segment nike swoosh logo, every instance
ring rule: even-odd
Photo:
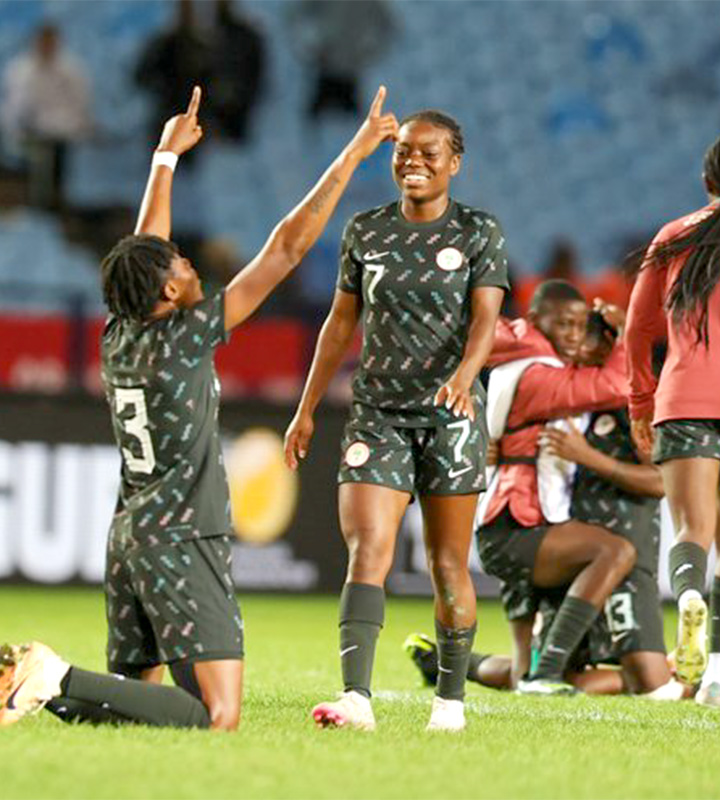
[[[14,701],[18,693],[28,678],[26,676],[11,694],[7,699],[6,704],[6,708],[9,710],[17,710]]]
[[[473,469],[474,467],[470,466],[460,470],[450,470],[448,474],[451,479],[455,478]]]
[[[684,563],[676,569],[674,575],[677,576],[683,573],[692,568],[692,564],[690,563]]]
[[[441,672],[449,674],[452,673],[452,670],[445,668],[441,666],[438,666],[438,670]]]
[[[369,252],[363,255],[363,261],[368,261],[377,259],[389,254],[390,251],[385,251],[381,253],[377,253]]]
[[[340,651],[340,657],[342,657],[346,654],[354,650],[359,648],[359,646],[358,645],[354,645],[346,648]]]

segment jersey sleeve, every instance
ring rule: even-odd
[[[625,364],[625,347],[618,343],[603,367],[590,367],[570,365],[560,368],[539,364],[529,367],[524,373],[518,385],[515,400],[508,421],[509,427],[517,427],[531,422],[572,415],[576,413],[616,409],[626,406],[628,387]]]
[[[498,220],[491,216],[486,216],[477,252],[471,259],[470,265],[471,273],[470,283],[473,288],[492,286],[509,290],[508,265],[504,233]]]
[[[652,369],[652,351],[654,343],[666,333],[666,320],[663,295],[667,272],[667,268],[651,263],[643,265],[632,291],[628,311],[625,339],[627,348],[627,362],[629,381],[629,401],[630,415],[634,419],[646,416],[652,416],[654,408],[654,393],[658,382]]]
[[[358,259],[354,246],[355,238],[356,219],[354,216],[347,224],[343,232],[341,247],[340,265],[337,283],[337,288],[343,291],[354,294],[362,294],[362,264]]]
[[[230,333],[225,331],[224,310],[224,290],[219,290],[210,294],[201,301],[188,309],[183,309],[171,315],[168,321],[168,332],[173,352],[179,352],[188,357],[199,357],[228,341]]]

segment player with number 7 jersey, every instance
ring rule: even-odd
[[[370,685],[376,639],[384,619],[384,582],[391,567],[396,536],[404,512],[413,495],[418,495],[425,520],[428,559],[434,587],[441,676],[428,728],[434,730],[458,730],[464,727],[464,678],[475,629],[475,595],[467,567],[477,495],[483,484],[486,435],[483,392],[478,376],[492,345],[495,323],[508,283],[504,235],[495,217],[462,204],[449,197],[450,180],[459,171],[464,145],[458,122],[438,111],[423,111],[403,120],[393,156],[393,177],[401,192],[400,201],[356,215],[347,225],[343,236],[340,272],[332,308],[323,327],[300,405],[286,435],[286,461],[294,468],[307,452],[316,408],[351,341],[358,321],[363,327],[362,355],[353,380],[353,404],[343,437],[339,484],[340,525],[349,553],[348,573],[340,604],[340,653],[345,691],[338,701],[318,704],[312,715],[322,726],[348,725],[370,730],[375,724],[370,702]]]

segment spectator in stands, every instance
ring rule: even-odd
[[[154,105],[152,118],[149,122],[151,131],[161,130],[165,120],[172,116],[176,109],[185,105],[194,85],[207,85],[211,72],[212,55],[210,46],[200,33],[196,19],[192,0],[178,0],[176,7],[176,17],[172,27],[150,38],[141,53],[135,74],[136,83],[152,95]]]
[[[313,94],[308,110],[310,116],[315,117],[326,111],[332,110],[354,114],[359,114],[358,81],[363,70],[384,55],[396,32],[396,25],[388,4],[382,0],[354,0],[350,2],[335,2],[331,0],[299,0],[289,4],[289,22],[292,34],[291,39],[297,45],[302,57],[311,62],[316,71]]]
[[[26,159],[29,170],[31,202],[42,207],[61,209],[64,205],[64,175],[68,149],[92,131],[91,95],[89,81],[84,67],[62,48],[60,32],[53,24],[45,24],[37,31],[31,48],[8,63],[4,76],[2,119],[4,132],[10,143],[20,149]]]
[[[216,0],[215,24],[211,34],[211,78],[212,90],[208,111],[209,120],[219,134],[243,143],[248,137],[248,128],[253,110],[259,100],[265,64],[265,47],[262,35],[249,19],[237,13],[237,2],[234,10],[231,0]]]

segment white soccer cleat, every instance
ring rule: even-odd
[[[374,731],[376,724],[370,700],[358,692],[352,690],[343,693],[337,701],[321,703],[315,706],[312,711],[312,716],[317,725],[324,728],[331,727],[350,727],[367,731]]]
[[[433,701],[430,719],[426,728],[427,731],[442,731],[457,732],[462,731],[465,727],[464,703],[460,700],[446,699],[435,695]]]
[[[708,612],[706,604],[701,597],[692,597],[680,606],[679,613],[678,644],[675,652],[676,672],[678,679],[687,684],[692,685],[700,681],[707,665],[707,646],[706,637]]]
[[[695,702],[698,704],[711,707],[720,707],[720,683],[715,681],[714,681],[700,687],[695,696]]]
[[[0,649],[0,727],[12,725],[26,715],[35,713],[42,709],[47,702],[61,693],[60,684],[70,666],[48,647],[38,642],[34,642],[28,645],[13,646],[4,644]]]

